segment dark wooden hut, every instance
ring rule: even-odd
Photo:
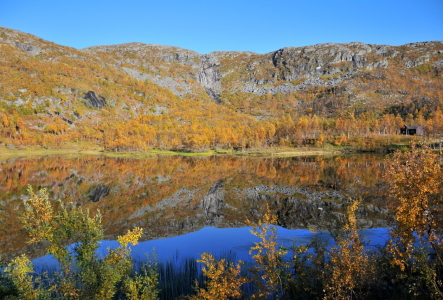
[[[417,135],[421,136],[424,135],[424,129],[423,127],[419,125],[415,125],[411,126],[409,125],[405,125],[400,129],[400,133],[404,135]]]

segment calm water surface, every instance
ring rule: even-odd
[[[46,187],[50,192],[51,198],[74,203],[94,211],[99,210],[103,215],[103,224],[106,236],[103,246],[113,246],[117,236],[136,226],[144,227],[145,233],[142,244],[134,249],[134,255],[140,256],[156,247],[158,255],[185,255],[198,253],[236,250],[240,258],[254,242],[254,238],[247,230],[245,220],[257,221],[263,214],[266,204],[277,214],[282,242],[301,242],[309,240],[313,231],[326,231],[339,225],[341,221],[350,198],[361,199],[362,204],[358,212],[359,225],[370,236],[371,232],[376,232],[370,240],[379,242],[380,232],[370,228],[384,228],[390,226],[389,205],[386,200],[382,176],[384,169],[383,156],[357,155],[348,157],[258,158],[215,157],[200,158],[178,157],[158,157],[146,159],[113,158],[96,156],[61,156],[11,159],[0,161],[1,196],[0,201],[0,250],[7,258],[25,252],[35,258],[44,255],[43,248],[26,246],[26,238],[16,217],[23,200],[27,198],[26,185],[32,185],[35,189]]]

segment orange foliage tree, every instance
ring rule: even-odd
[[[432,296],[443,297],[443,222],[442,218],[443,214],[443,196],[441,192],[443,188],[442,166],[443,162],[441,154],[436,153],[424,146],[413,146],[412,151],[407,153],[397,152],[388,163],[386,178],[390,189],[390,193],[396,202],[395,214],[397,225],[391,230],[391,238],[388,247],[393,268],[397,269],[397,279],[405,283],[413,294],[419,294],[423,288],[427,288]],[[428,257],[428,253],[432,254],[433,258]]]

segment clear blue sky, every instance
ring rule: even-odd
[[[302,46],[330,42],[342,43],[356,41],[374,44],[399,45],[412,42],[436,40],[443,40],[443,0],[365,0],[304,0],[164,0],[110,0],[104,1],[82,0],[0,0],[0,25],[36,35],[44,39],[63,45],[79,48],[97,45],[104,45],[137,42],[177,46],[203,53],[214,51],[236,50],[266,53],[288,46]]]

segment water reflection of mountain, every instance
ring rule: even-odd
[[[93,212],[98,209],[103,215],[103,223],[107,239],[113,239],[118,235],[135,226],[142,226],[145,230],[144,240],[174,236],[198,230],[208,225],[218,227],[244,227],[246,218],[254,221],[260,218],[267,202],[278,216],[279,224],[287,228],[303,228],[326,229],[338,226],[350,198],[361,199],[362,205],[358,212],[359,223],[362,228],[388,227],[388,204],[385,200],[382,177],[383,167],[382,158],[375,156],[362,156],[323,158],[246,158],[224,157],[195,158],[183,157],[159,157],[147,159],[136,159],[89,156],[72,157],[58,156],[29,159],[24,158],[0,162],[1,197],[0,202],[0,252],[7,256],[24,251],[27,244],[16,215],[26,194],[26,186],[47,187],[53,198],[83,206]]]

